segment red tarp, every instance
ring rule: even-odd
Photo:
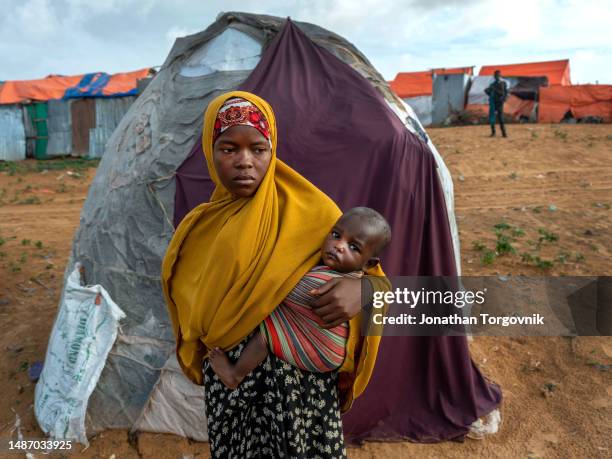
[[[612,122],[612,85],[577,85],[573,86],[559,86],[544,88],[540,88],[539,103],[539,111],[538,122],[560,122],[569,110],[573,117],[577,119],[589,116],[595,116],[600,117],[606,122]]]
[[[421,96],[432,95],[433,85],[433,74],[441,75],[450,74],[461,74],[465,73],[471,75],[473,74],[473,67],[461,67],[459,68],[451,68],[447,69],[443,68],[417,72],[402,72],[398,73],[393,81],[389,82],[392,90],[401,98],[407,98]]]
[[[84,75],[68,76],[51,75],[45,78],[36,80],[26,80],[6,81],[0,88],[0,104],[15,104],[31,100],[42,101],[54,99],[61,99],[67,89],[78,85]],[[149,73],[149,69],[147,68],[131,72],[115,74],[111,76],[109,81],[103,90],[103,95],[109,96],[115,94],[128,92],[132,89],[136,88],[138,79],[145,78]]]
[[[503,76],[546,76],[550,85],[571,85],[570,74],[569,59],[564,60],[540,62],[518,64],[492,65],[484,66],[480,69],[479,76],[493,75],[495,70],[500,70],[503,78]]]

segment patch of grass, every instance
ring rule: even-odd
[[[7,253],[6,255],[6,252],[0,251],[0,258],[2,258],[6,257]]]
[[[558,235],[545,229],[546,228],[540,228],[539,227],[538,232],[540,235],[537,244],[538,249],[541,246],[543,242],[548,242],[550,243],[557,242],[559,238]]]
[[[66,170],[83,171],[92,168],[96,168],[101,160],[98,158],[92,158],[94,159],[84,158],[61,157],[48,160],[39,160],[34,163],[30,162],[14,161],[4,161],[0,162],[0,172],[5,172],[12,176],[19,174],[24,174],[30,172],[41,172],[47,170]],[[21,177],[18,181],[19,182],[24,181]]]
[[[512,242],[511,238],[505,235],[499,234],[496,243],[496,254],[500,255],[512,253],[516,253],[516,249],[512,246]]]
[[[473,249],[477,251],[482,251],[486,249],[486,247],[482,242],[478,241],[474,241],[473,244]]]
[[[531,131],[531,138],[533,139],[537,139],[539,136],[539,134],[535,131]]]
[[[518,178],[518,174],[516,172],[512,172],[509,176],[510,179],[514,179],[513,180]]]
[[[541,259],[539,256],[535,256],[537,257],[534,257],[534,261],[537,267],[541,269],[549,269],[553,267],[553,261]]]
[[[555,138],[562,139],[560,140],[566,141],[568,136],[567,132],[561,130],[557,128],[554,130],[554,134]]]
[[[524,252],[522,253],[521,254],[521,261],[525,263],[530,263],[534,261],[534,257],[529,253],[528,252]]]
[[[35,167],[37,171],[50,170],[70,170],[83,171],[92,168],[96,168],[101,160],[99,159],[75,158],[63,158],[37,162]]]
[[[541,213],[542,207],[543,206],[537,206],[532,209],[533,214],[534,213]]]
[[[63,193],[67,192],[68,187],[67,187],[65,183],[61,182],[57,189],[58,194],[59,193]]]
[[[17,204],[28,205],[36,204],[41,204],[42,202],[38,196],[32,196],[17,202],[19,203]]]
[[[576,252],[574,257],[576,262],[580,263],[585,261],[585,258],[583,254],[579,252]]]
[[[16,239],[16,236],[10,236],[5,238],[1,237],[0,238],[0,246],[4,245],[8,241]]]
[[[20,263],[23,264],[27,261],[27,253],[23,252],[22,252],[20,257],[19,260]]]
[[[42,241],[39,240],[35,242],[35,246],[37,249],[41,249],[43,248],[43,244]]]
[[[45,268],[45,269],[49,270],[54,268],[54,265],[50,263],[46,265]]]
[[[481,257],[481,263],[487,265],[489,265],[493,263],[496,257],[496,253],[494,251],[490,250],[486,250],[482,256]]]
[[[32,242],[28,239],[22,239],[21,244],[22,245],[27,246],[25,245],[30,245],[30,242]]]
[[[492,226],[497,230],[506,230],[511,228],[512,227],[508,224],[504,222],[501,222],[494,225]]]
[[[21,271],[21,267],[17,265],[14,262],[10,262],[9,265],[9,270],[13,273],[17,273]]]
[[[17,173],[22,171],[23,167],[24,166],[20,163],[22,162],[10,161],[2,161],[4,162],[0,162],[0,172],[7,172],[9,176],[13,176]]]
[[[556,259],[559,263],[563,263],[571,257],[571,254],[567,252],[563,251],[562,251],[560,252],[559,252]]]

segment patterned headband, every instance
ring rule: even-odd
[[[255,127],[270,143],[270,136],[269,125],[266,119],[260,110],[253,103],[241,98],[233,98],[226,101],[220,108],[215,121],[213,136],[213,144],[220,135],[226,130],[233,126],[240,125],[245,125]]]

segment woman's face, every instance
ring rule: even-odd
[[[224,187],[236,197],[250,197],[256,192],[268,168],[271,158],[271,149],[270,144],[263,134],[253,127],[245,125],[237,125],[229,128],[218,137],[213,146],[213,162],[220,180]]]

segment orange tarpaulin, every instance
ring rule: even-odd
[[[393,81],[390,82],[390,88],[401,98],[407,98],[427,95],[431,95],[433,86],[432,81],[432,76],[431,71],[426,71],[422,72],[406,72],[398,73]]]
[[[150,69],[147,68],[131,72],[113,74],[108,83],[103,89],[103,95],[110,95],[128,92],[137,87],[137,80],[142,79],[147,77]]]
[[[45,78],[36,80],[29,80],[7,81],[0,87],[0,104],[12,104],[19,103],[31,100],[42,101],[54,99],[61,99],[64,95],[66,90],[77,86],[85,75],[66,76],[51,75]],[[149,73],[149,68],[136,71],[111,75],[109,80],[102,90],[102,95],[111,96],[109,95],[125,93],[136,88],[138,79],[145,78]]]
[[[22,102],[28,100],[35,100],[42,101],[52,99],[61,99],[66,89],[73,86],[77,85],[84,75],[70,76],[63,76],[51,75],[43,79],[35,80],[28,80],[6,81],[0,88],[0,104],[13,104]]]
[[[479,75],[484,76],[493,75],[495,70],[500,70],[502,76],[546,76],[550,85],[571,85],[570,74],[569,59],[564,60],[516,64],[494,65],[483,66],[480,70]]]
[[[459,68],[441,68],[418,72],[402,72],[398,73],[393,81],[389,82],[392,90],[401,98],[408,98],[420,96],[432,95],[433,87],[433,74],[439,75],[452,74],[461,74],[466,73],[472,76],[473,72],[473,67],[461,67]]]
[[[540,88],[539,103],[539,111],[538,122],[560,122],[569,110],[573,117],[577,119],[589,116],[595,116],[600,117],[606,122],[612,122],[612,85],[577,85],[573,86],[560,86],[544,88]]]

